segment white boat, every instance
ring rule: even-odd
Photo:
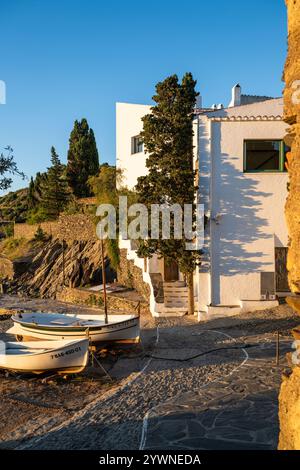
[[[25,338],[34,338],[50,340],[82,339],[88,337],[91,343],[115,341],[122,342],[126,341],[135,342],[139,341],[140,331],[140,320],[139,316],[133,315],[109,315],[107,321],[104,315],[63,314],[57,313],[24,313],[11,316],[14,324],[7,332],[7,333],[16,335],[17,339],[21,341]]]
[[[56,371],[62,373],[77,373],[83,370],[87,366],[89,351],[89,341],[87,337],[86,339],[73,341],[49,341],[15,342],[4,342],[1,344],[0,357],[0,368],[6,369],[19,372],[23,372],[39,374],[48,371]]]

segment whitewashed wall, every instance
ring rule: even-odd
[[[216,122],[201,116],[199,126],[200,201],[202,199],[211,217],[211,221],[207,228],[206,260],[199,276],[199,309],[204,309],[208,304],[239,305],[241,300],[260,300],[260,272],[275,272],[274,259],[275,246],[287,246],[288,239],[284,216],[284,208],[287,191],[287,173],[243,173],[243,145],[245,139],[282,139],[286,132],[286,124],[281,121],[242,121],[238,122],[226,121]],[[212,220],[218,213],[221,217],[218,224]],[[239,116],[244,108],[250,108],[246,106],[239,108]],[[276,103],[272,102],[272,108]],[[211,270],[209,265],[211,260]]]
[[[147,174],[147,169],[145,165],[146,159],[145,153],[131,154],[131,138],[140,134],[143,128],[142,117],[150,113],[150,106],[124,103],[116,103],[116,155],[117,167],[122,170],[124,179],[123,181],[126,186],[131,189],[136,185],[138,177]]]

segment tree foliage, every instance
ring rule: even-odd
[[[88,183],[89,177],[97,175],[99,171],[99,157],[95,138],[93,130],[90,128],[86,119],[82,119],[81,121],[75,121],[73,130],[72,130],[69,141],[68,159],[67,168],[67,178],[70,186],[77,197],[86,197],[91,195],[90,187]]]
[[[136,196],[134,192],[127,189],[122,183],[122,172],[113,166],[106,163],[101,165],[98,175],[89,178],[89,183],[91,190],[95,195],[97,200],[97,205],[104,204],[110,204],[116,209],[117,233],[117,239],[107,239],[106,244],[111,264],[116,270],[120,262],[119,261],[118,232],[119,232],[118,222],[119,218],[119,195],[127,196],[129,205],[136,202]],[[95,222],[99,222],[97,218]]]
[[[156,86],[156,94],[153,98],[156,104],[151,109],[151,114],[146,115],[143,119],[143,130],[141,134],[148,157],[146,163],[148,174],[139,178],[136,188],[139,200],[150,209],[151,204],[164,204],[168,206],[178,204],[183,208],[185,204],[194,204],[196,192],[195,178],[196,174],[193,168],[193,115],[197,94],[195,87],[196,83],[191,74],[187,73],[179,84],[177,75],[172,75]],[[200,262],[200,251],[186,251],[186,245],[187,241],[183,231],[181,240],[173,238],[174,220],[171,226],[171,239],[165,240],[161,238],[158,240],[149,238],[140,242],[138,254],[144,257],[150,257],[157,254],[167,260],[175,260],[178,264],[180,271],[188,275],[191,279],[195,268]]]
[[[54,147],[51,147],[51,166],[48,170],[46,180],[41,185],[41,204],[40,208],[42,209],[43,213],[48,220],[56,219],[59,215],[69,204],[71,196],[71,192],[66,179],[65,172],[65,166],[60,161],[59,157],[56,152]]]
[[[12,182],[12,177],[10,176],[16,175],[21,176],[25,180],[25,175],[19,171],[13,155],[13,150],[9,145],[4,149],[5,153],[0,154],[0,191],[7,190],[11,186]]]

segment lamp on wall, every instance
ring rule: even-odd
[[[223,214],[219,213],[216,214],[211,217],[211,221],[215,222],[216,225],[219,225],[222,217],[223,217]]]

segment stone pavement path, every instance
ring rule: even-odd
[[[174,400],[166,402],[151,410],[144,422],[144,432],[142,448],[146,449],[203,450],[257,450],[261,449],[268,450],[277,449],[279,427],[278,422],[278,392],[281,381],[281,376],[284,365],[284,358],[280,367],[274,366],[274,343],[262,343],[259,347],[248,349],[249,359],[229,376],[220,378],[197,391],[186,393]],[[284,345],[282,352],[290,350],[291,342],[289,339]]]
[[[277,395],[280,379],[280,370],[272,366],[274,359],[274,344],[269,342],[274,336],[262,335],[245,339],[241,332],[235,332],[236,341],[221,331],[209,331],[193,321],[188,319],[183,321],[160,321],[160,330],[159,342],[151,353],[162,360],[145,358],[141,367],[145,368],[143,373],[114,392],[95,400],[63,423],[54,421],[51,428],[42,428],[37,431],[36,437],[25,442],[16,442],[14,447],[20,449],[100,449],[111,450],[138,449],[142,443],[144,449],[163,449],[236,448],[275,448],[277,437]],[[183,362],[179,361],[206,351],[227,346],[232,347],[238,345],[239,349],[224,349]],[[251,349],[251,359],[245,363],[247,353],[241,348],[246,341],[256,344],[259,340],[262,345]]]
[[[97,399],[78,413],[63,423],[53,424],[52,430],[42,429],[37,433],[37,437],[24,443],[19,443],[16,448],[45,449],[138,449],[140,445],[144,417],[148,410],[167,400],[189,391],[195,390],[212,380],[216,380],[220,375],[225,376],[231,373],[244,359],[244,353],[240,350],[227,350],[204,356],[185,362],[176,362],[167,359],[174,358],[181,359],[195,355],[208,350],[223,346],[223,341],[228,339],[221,333],[211,332],[199,333],[199,325],[193,321],[185,321],[183,325],[170,324],[161,322],[159,342],[152,353],[157,356],[168,358],[163,360],[153,360],[145,359],[143,366],[147,368],[136,380],[132,381],[112,394],[108,393],[106,399]]]

